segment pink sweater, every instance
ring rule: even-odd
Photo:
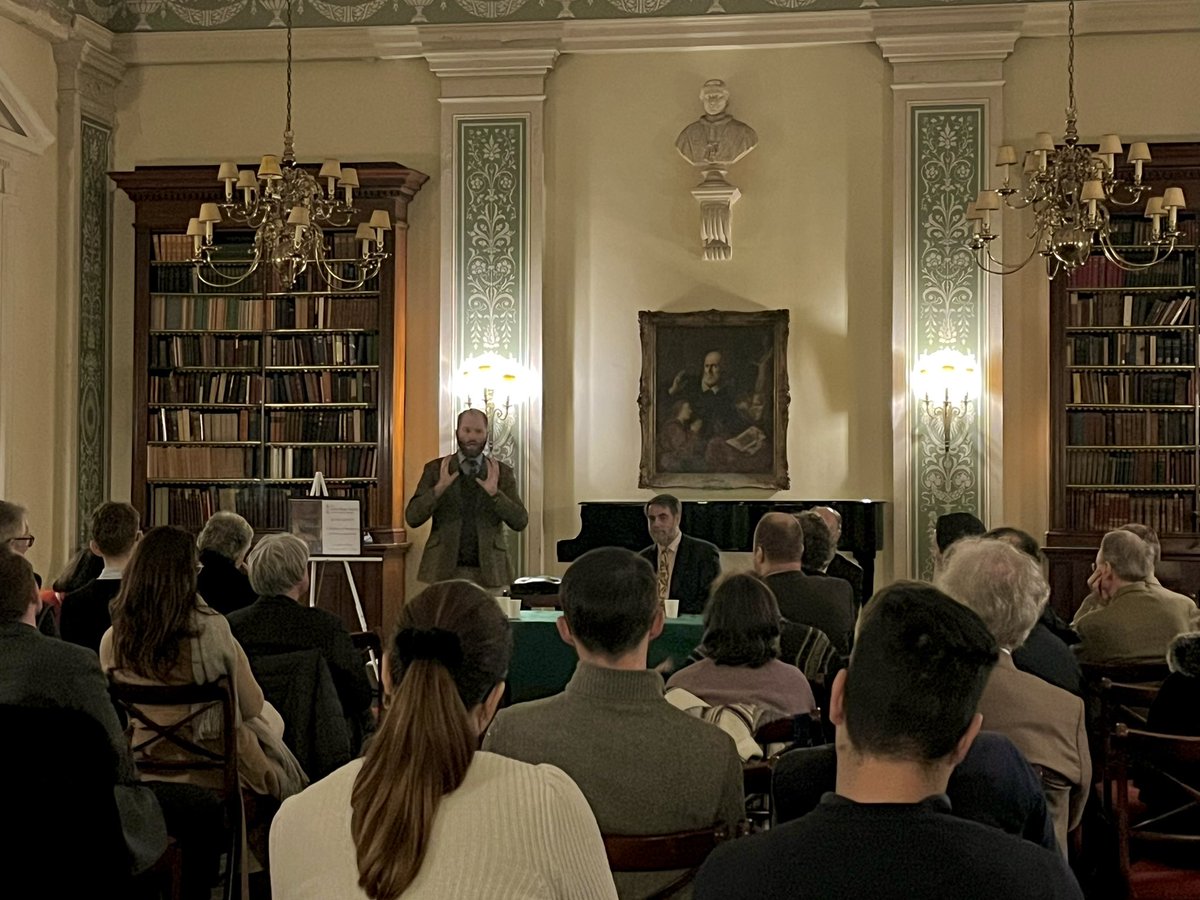
[[[770,661],[758,668],[718,665],[710,659],[703,659],[675,673],[667,682],[667,688],[678,687],[688,691],[713,706],[743,703],[768,707],[784,715],[797,715],[811,711],[816,705],[810,685],[800,670],[777,659]]]

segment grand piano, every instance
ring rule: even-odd
[[[751,552],[754,529],[762,516],[769,512],[798,513],[816,506],[830,506],[842,515],[842,533],[838,548],[852,555],[863,569],[863,591],[866,598],[872,594],[876,553],[883,548],[884,512],[886,501],[873,500],[849,501],[809,500],[719,500],[691,501],[683,500],[681,530],[688,535],[710,541],[723,551]],[[575,538],[556,542],[558,562],[571,562],[589,550],[604,546],[616,546],[638,551],[649,545],[643,501],[581,502],[581,530]]]

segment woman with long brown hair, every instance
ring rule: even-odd
[[[384,684],[389,704],[364,757],[345,766],[285,803],[273,822],[270,847],[272,888],[274,900],[339,900],[343,898],[492,900],[554,898],[613,898],[617,897],[594,816],[574,781],[554,766],[536,766],[476,750],[502,696],[513,643],[507,620],[492,597],[466,581],[434,583],[405,606],[385,659]]]
[[[303,788],[304,776],[282,740],[283,724],[276,711],[266,703],[243,650],[233,637],[225,618],[207,606],[197,593],[197,565],[194,539],[188,531],[172,526],[151,528],[137,545],[123,576],[121,589],[110,605],[113,624],[101,640],[99,655],[102,667],[116,680],[134,683],[175,685],[212,682],[226,675],[231,681],[237,704],[239,770],[243,787],[255,793],[282,799]],[[197,718],[189,727],[191,740],[221,749],[220,711],[214,710]],[[157,759],[187,755],[167,740],[156,741],[147,752]],[[221,772],[212,771],[208,780],[200,773],[189,773],[185,780],[210,787],[220,786]],[[135,745],[153,735],[134,722],[132,740]],[[167,718],[181,719],[190,712],[185,706]]]

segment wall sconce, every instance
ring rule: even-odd
[[[944,454],[949,454],[955,422],[965,422],[971,412],[971,403],[979,395],[979,374],[975,356],[948,348],[944,348],[918,358],[913,373],[913,391],[923,404],[924,418],[931,435],[936,439],[941,438]]]
[[[481,400],[488,419],[488,450],[494,451],[495,420],[499,409],[499,419],[508,420],[512,407],[521,403],[529,396],[533,383],[531,373],[517,361],[492,353],[487,353],[465,360],[459,367],[455,386],[457,394],[466,398],[466,408],[474,406],[475,399]]]

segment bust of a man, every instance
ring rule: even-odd
[[[681,155],[692,165],[700,167],[724,167],[735,163],[757,146],[758,136],[750,126],[734,118],[726,110],[729,92],[722,80],[712,79],[705,82],[699,94],[706,113],[696,121],[688,125],[678,136],[676,146]]]

